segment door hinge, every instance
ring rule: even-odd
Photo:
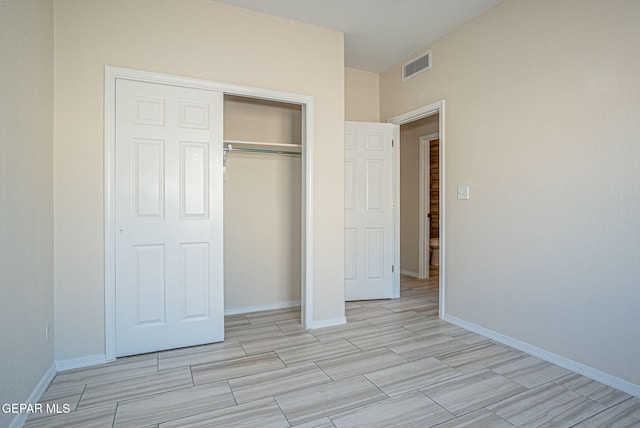
[[[392,138],[392,147],[394,147],[394,141]]]
[[[393,264],[392,266],[392,273],[394,273],[394,268],[395,268]]]

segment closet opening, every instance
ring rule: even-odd
[[[225,152],[224,195],[224,299],[225,315],[243,314],[269,310],[301,307],[301,298],[303,241],[303,114],[302,105],[226,94],[224,98],[224,144]]]

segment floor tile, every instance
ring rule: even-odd
[[[454,417],[448,412],[420,392],[414,391],[397,397],[386,399],[330,417],[337,428],[356,428],[360,427],[375,428],[400,427],[430,427]]]
[[[492,368],[493,371],[506,377],[530,389],[536,387],[564,376],[570,372],[565,369],[532,356],[526,356],[526,357],[511,361]]]
[[[575,373],[571,373],[566,376],[556,380],[555,383],[571,390],[581,395],[606,406],[611,406],[621,402],[631,397],[630,395],[596,381]]]
[[[465,343],[455,340],[448,336],[441,334],[437,334],[425,337],[421,336],[417,338],[393,344],[387,347],[392,351],[397,353],[408,360],[414,360],[437,355],[453,351],[464,349],[469,346]]]
[[[230,385],[235,398],[238,404],[247,402],[288,392],[294,390],[331,382],[330,378],[312,362],[307,364],[299,365],[229,380]]]
[[[67,408],[73,411],[75,411],[82,394],[87,386],[84,385],[81,385],[65,389],[56,389],[44,392],[38,401],[43,407],[43,409],[47,409],[50,405],[52,409],[62,409]],[[33,420],[53,416],[45,411],[42,413],[34,413],[29,416],[29,420]]]
[[[177,389],[187,388],[193,386],[191,372],[187,366],[179,369],[158,372],[145,375],[96,383],[88,384],[79,403],[78,408],[83,409],[89,407],[153,395]]]
[[[290,347],[299,346],[312,343],[317,343],[318,341],[311,333],[295,333],[287,335],[273,338],[267,338],[245,341],[241,341],[243,347],[247,355],[262,353]]]
[[[174,420],[235,405],[234,399],[227,382],[218,382],[218,383],[182,389],[134,400],[125,401],[118,404],[114,425],[114,428],[151,425]]]
[[[353,336],[348,339],[352,344],[363,350],[367,350],[400,342],[413,339],[414,340],[420,337],[414,333],[401,327],[393,327],[385,329],[373,333],[362,335]]]
[[[398,395],[413,390],[419,389],[438,382],[458,376],[462,374],[434,358],[428,358],[396,365],[388,368],[365,374],[365,377],[377,386],[386,394],[390,396]]]
[[[105,406],[95,407],[90,409],[74,411],[66,414],[57,415],[33,420],[29,418],[22,428],[103,428],[112,426],[116,409],[116,403]]]
[[[90,367],[65,371],[58,373],[47,390],[63,389],[76,386],[118,378],[124,378],[158,371],[157,370],[157,355],[154,353],[137,356],[120,358],[113,362]]]
[[[327,341],[341,338],[345,338],[372,333],[380,331],[380,328],[366,321],[355,321],[342,325],[312,330],[312,332],[320,341]]]
[[[284,336],[285,334],[274,322],[260,325],[244,325],[227,329],[225,329],[225,340],[248,340],[273,337]]]
[[[522,352],[513,350],[507,347],[486,342],[481,344],[471,345],[463,349],[442,354],[436,355],[439,360],[449,365],[457,370],[469,373],[494,366],[498,364],[518,358],[522,356]]]
[[[359,349],[347,340],[341,338],[336,340],[315,343],[276,351],[281,360],[288,366],[303,363],[322,360],[343,355],[354,352],[359,352]]]
[[[260,324],[268,322],[273,322],[285,320],[296,320],[300,321],[301,315],[301,307],[294,307],[292,308],[285,308],[281,309],[258,312],[249,313],[245,314],[246,318],[248,319],[251,324]]]
[[[458,327],[450,323],[437,318],[424,318],[405,324],[402,326],[410,330],[426,336],[432,335],[437,333],[441,333],[457,329]]]
[[[293,425],[311,421],[369,404],[376,401],[387,398],[382,392],[362,376],[358,376],[339,381],[329,383],[276,396],[275,398],[288,420]]]
[[[295,425],[295,428],[335,428],[335,425],[329,420],[330,419],[326,417],[324,418],[323,418],[308,422],[297,425]]]
[[[229,427],[238,428],[247,428],[251,427],[260,428],[284,428],[289,427],[289,424],[273,398],[261,400],[204,413],[170,422],[160,424],[158,428],[183,428],[185,427],[194,428]]]
[[[456,418],[444,423],[437,425],[437,428],[513,428],[513,425],[491,412],[485,409],[481,409]]]
[[[408,312],[394,313],[387,315],[377,317],[369,318],[368,322],[379,327],[384,327],[415,322],[425,319],[427,318],[412,311],[406,311]]]
[[[215,363],[211,363],[193,366],[191,369],[194,384],[198,385],[245,376],[252,374],[273,370],[285,367],[284,363],[280,360],[274,352],[247,356]]]
[[[419,390],[457,416],[473,411],[515,395],[526,390],[524,387],[504,377],[490,371],[480,371],[459,376]]]
[[[384,368],[404,363],[407,361],[386,348],[379,348],[368,351],[362,351],[320,361],[315,363],[334,380],[344,379],[348,377],[371,372]]]
[[[640,427],[640,398],[633,398],[618,404],[576,425],[575,428],[593,428],[608,427],[625,428]]]
[[[545,427],[549,426],[560,427],[569,427],[607,409],[603,406],[561,386],[551,383],[521,393],[489,406],[488,409],[517,426],[522,427]]]
[[[158,366],[159,370],[167,370],[199,364],[221,361],[241,357],[247,355],[238,341],[225,341],[225,342],[166,351],[158,353]]]

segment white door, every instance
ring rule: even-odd
[[[116,357],[220,341],[224,338],[223,257],[222,93],[204,90],[118,79],[116,83],[116,301]]]
[[[377,123],[345,122],[345,297],[346,301],[391,298],[394,294],[394,249],[393,160],[392,137],[397,125]]]

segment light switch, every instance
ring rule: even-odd
[[[469,186],[458,186],[457,191],[457,199],[460,200],[468,200],[469,198]]]

